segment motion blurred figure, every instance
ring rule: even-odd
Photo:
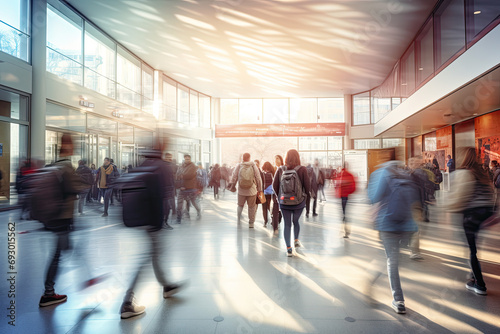
[[[493,214],[493,190],[492,185],[487,173],[481,166],[476,155],[476,149],[472,147],[461,148],[461,160],[459,169],[454,172],[454,187],[452,192],[448,197],[447,209],[451,212],[459,212],[463,213],[463,226],[470,252],[471,279],[465,284],[465,288],[480,295],[486,295],[487,291],[485,283],[477,256],[477,250],[476,239],[482,223]]]
[[[346,162],[340,173],[337,173],[336,182],[335,181],[337,198],[341,198],[342,206],[343,220],[344,234],[344,238],[349,238],[350,232],[350,227],[346,215],[346,209],[348,200],[348,196],[355,192],[356,188],[356,183],[354,177],[347,169],[348,166]]]

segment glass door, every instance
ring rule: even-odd
[[[110,158],[110,138],[108,137],[99,135],[98,138],[98,161],[96,165],[97,166],[102,166],[103,162],[106,157]]]

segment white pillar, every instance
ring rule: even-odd
[[[345,127],[344,146],[344,150],[348,150],[352,149],[350,131],[350,129],[352,125],[352,95],[350,94],[345,94],[344,97],[344,111]]]

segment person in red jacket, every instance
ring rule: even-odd
[[[348,238],[350,233],[350,228],[347,223],[346,216],[346,207],[349,195],[353,193],[356,189],[356,183],[354,178],[352,174],[348,172],[347,168],[347,164],[344,164],[344,166],[341,171],[341,172],[337,174],[336,181],[336,194],[338,198],[341,198],[342,202],[343,221],[344,231],[344,238]]]

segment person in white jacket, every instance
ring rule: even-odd
[[[493,213],[493,189],[487,173],[483,170],[476,154],[476,149],[472,147],[462,148],[461,160],[459,164],[459,168],[453,174],[455,186],[452,193],[448,197],[447,210],[451,212],[459,212],[463,213],[463,225],[470,252],[471,279],[467,282],[465,288],[480,295],[486,295],[486,286],[477,256],[477,250],[476,239],[482,223],[490,217]]]

